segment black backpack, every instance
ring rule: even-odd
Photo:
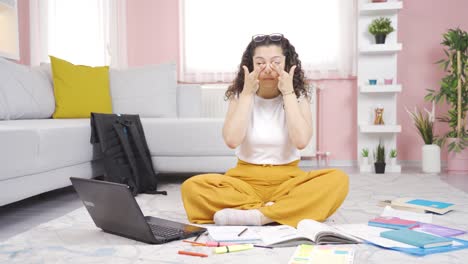
[[[105,169],[104,180],[128,185],[135,196],[139,193],[160,194],[168,195],[166,191],[157,191],[158,179],[153,167],[150,154],[139,115],[126,115],[91,113],[91,142],[97,150],[103,154],[104,168]]]

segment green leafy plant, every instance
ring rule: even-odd
[[[394,31],[394,29],[389,18],[384,17],[380,17],[373,20],[372,21],[368,28],[369,33],[373,35],[386,35]]]
[[[369,155],[369,149],[367,148],[363,148],[361,152],[362,157],[368,157]]]
[[[409,111],[406,107],[406,110],[409,114],[410,116],[413,120],[413,122],[422,138],[425,144],[433,144],[435,139],[433,134],[434,114],[425,109],[423,109],[427,112],[425,116],[422,111],[421,111],[415,107],[414,111],[413,112]],[[434,112],[434,108],[433,106],[433,110]]]
[[[390,158],[396,158],[397,157],[397,153],[396,149],[391,149],[390,152]]]
[[[442,78],[440,89],[438,90],[426,89],[429,93],[425,96],[425,100],[434,101],[438,104],[443,98],[450,107],[447,114],[436,119],[439,121],[448,123],[450,130],[445,135],[437,137],[435,142],[442,147],[448,138],[453,138],[457,139],[448,145],[448,150],[458,152],[462,151],[466,147],[468,147],[468,132],[466,124],[466,114],[468,110],[468,84],[467,80],[468,72],[468,33],[460,28],[450,29],[443,35],[443,41],[440,43],[444,46],[444,51],[446,58],[435,62],[440,65],[446,73],[446,76]]]
[[[374,152],[374,158],[376,163],[385,163],[385,146],[383,145],[379,142],[379,144]]]

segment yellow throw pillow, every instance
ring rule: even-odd
[[[92,67],[73,64],[64,60],[51,56],[50,55],[54,87],[55,103],[56,107],[52,118],[89,118],[91,112],[108,113],[112,113],[112,107],[109,84],[109,66],[96,67]]]

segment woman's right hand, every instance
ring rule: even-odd
[[[259,68],[254,69],[254,71],[250,72],[249,72],[248,68],[244,65],[243,64],[244,74],[244,85],[243,89],[241,93],[243,94],[252,95],[256,93],[259,88],[259,82],[258,78],[259,74],[266,68],[263,65]]]

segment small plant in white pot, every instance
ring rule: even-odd
[[[413,113],[406,109],[410,116],[413,120],[413,122],[417,129],[425,144],[422,148],[422,171],[426,173],[436,173],[440,172],[441,168],[440,153],[440,146],[436,144],[434,135],[433,130],[433,125],[435,120],[434,107],[434,102],[433,107],[431,112],[424,108],[426,115],[415,107]]]
[[[390,159],[389,160],[390,166],[395,166],[396,164],[397,153],[396,149],[391,149],[389,155],[390,155]]]
[[[365,166],[369,165],[369,149],[367,148],[363,148],[361,152],[362,159],[362,163],[361,164]]]

